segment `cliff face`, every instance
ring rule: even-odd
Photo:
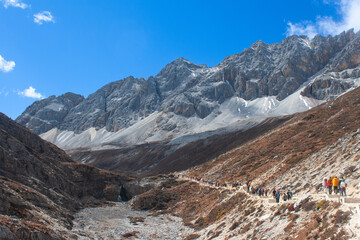
[[[54,145],[44,141],[26,128],[16,123],[4,115],[0,114],[0,211],[0,220],[1,233],[7,233],[8,239],[62,239],[70,233],[72,213],[81,207],[99,203],[104,199],[116,201],[120,192],[119,186],[128,180],[125,177],[82,164],[77,164],[60,149]]]
[[[311,40],[301,36],[292,36],[285,39],[280,43],[270,44],[258,41],[241,53],[230,56],[214,68],[209,68],[205,65],[194,64],[183,58],[179,58],[165,66],[156,76],[146,79],[129,77],[120,81],[110,83],[84,99],[80,96],[68,93],[57,98],[53,96],[49,98],[33,104],[16,120],[38,134],[44,133],[54,127],[64,130],[80,133],[92,127],[100,129],[105,127],[107,131],[114,132],[128,127],[140,121],[156,111],[171,112],[187,118],[196,116],[202,119],[219,110],[219,106],[225,101],[233,97],[238,97],[248,101],[270,96],[276,97],[280,102],[300,88],[306,82],[307,86],[302,95],[321,100],[326,100],[342,93],[355,85],[354,80],[360,77],[359,67],[360,59],[359,45],[360,41],[360,33],[355,33],[351,30],[334,37],[329,36],[325,37],[317,36]]]
[[[83,96],[72,93],[67,93],[58,97],[54,96],[51,96],[45,99],[36,102],[27,108],[21,116],[17,121],[22,125],[26,126],[34,132],[38,134],[49,130],[55,127],[59,127],[62,122],[64,121],[65,117],[69,114],[70,110],[76,106],[84,100]]]

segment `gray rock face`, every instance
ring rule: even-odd
[[[32,130],[34,132],[38,134],[45,132],[55,127],[59,127],[62,122],[72,108],[77,105],[84,100],[83,96],[72,93],[67,93],[58,97],[52,96],[42,100],[36,102],[27,108],[22,115],[17,118],[16,121]]]
[[[132,77],[129,77],[123,80],[114,82],[107,85],[90,95],[87,99],[76,106],[70,111],[59,128],[63,130],[73,130],[76,132],[80,132],[91,127],[98,129],[105,127],[109,131],[116,131],[124,127],[127,127],[135,123],[137,120],[147,116],[153,112],[159,107],[160,97],[157,92],[155,80],[151,79],[136,79]]]
[[[209,68],[205,65],[194,64],[183,58],[179,58],[165,66],[156,76],[146,79],[129,77],[125,79],[108,84],[84,100],[80,96],[67,105],[58,98],[52,97],[33,104],[16,120],[37,133],[43,133],[54,127],[64,130],[70,130],[79,133],[91,127],[98,129],[105,127],[108,131],[116,132],[120,129],[129,127],[140,120],[157,111],[171,112],[186,117],[197,116],[203,119],[218,108],[221,103],[234,96],[240,97],[246,100],[252,100],[267,96],[275,96],[279,100],[283,100],[310,79],[313,79],[302,94],[309,97],[324,100],[337,96],[353,86],[353,81],[348,81],[359,77],[360,49],[360,34],[350,30],[334,37],[329,36],[325,37],[318,35],[311,40],[303,36],[292,36],[285,39],[281,42],[269,45],[261,41],[256,42],[241,53],[226,58],[220,64],[213,68]],[[49,110],[58,104],[64,105],[64,110],[60,111]]]

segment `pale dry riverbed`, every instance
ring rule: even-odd
[[[86,208],[76,214],[74,221],[73,233],[77,235],[80,240],[89,239],[182,239],[194,231],[190,228],[184,226],[182,219],[177,217],[166,214],[159,215],[157,216],[148,211],[136,211],[131,208],[128,203],[121,202],[112,207]],[[128,238],[124,237],[123,234],[127,234]],[[135,238],[130,236],[136,234]]]

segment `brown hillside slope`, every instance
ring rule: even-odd
[[[72,224],[72,214],[81,207],[99,203],[100,199],[117,200],[120,191],[119,185],[126,181],[125,177],[89,166],[73,162],[63,151],[54,145],[44,141],[24,127],[16,123],[4,115],[0,113],[0,239],[62,239],[73,236],[70,231]]]
[[[359,239],[360,232],[358,204],[360,203],[360,175],[358,171],[360,158],[360,89],[355,89],[332,102],[326,103],[307,112],[297,114],[292,116],[290,120],[259,137],[219,156],[214,160],[180,173],[189,177],[197,176],[214,182],[229,183],[239,182],[243,186],[247,179],[252,179],[254,188],[280,189],[282,197],[286,189],[292,189],[295,199],[289,202],[282,201],[278,204],[274,203],[272,197],[266,198],[246,193],[245,187],[237,190],[229,188],[215,188],[196,181],[190,181],[185,178],[185,182],[171,188],[153,191],[136,197],[133,201],[134,207],[148,209],[153,207],[150,199],[163,194],[171,197],[163,200],[164,209],[177,214],[184,218],[185,222],[197,230],[198,239]],[[348,183],[348,197],[341,199],[336,195],[327,196],[322,189],[322,179],[329,176],[344,176]],[[288,207],[295,204],[294,209]]]
[[[258,178],[265,183],[271,179],[275,179],[282,174],[300,163],[310,156],[325,147],[334,143],[346,134],[356,131],[360,128],[360,87],[333,101],[328,102],[304,113],[299,113],[281,126],[250,142],[224,154],[218,157],[216,161],[210,162],[192,170],[190,174],[194,176],[207,174],[221,181],[228,181],[232,182],[237,181],[244,182],[248,179]],[[273,170],[272,174],[268,174],[268,170],[275,166],[277,166],[277,170]],[[262,176],[266,173],[266,177],[262,178]]]

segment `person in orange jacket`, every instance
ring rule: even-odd
[[[329,193],[330,194],[332,194],[332,190],[333,184],[332,185],[332,180],[331,176],[328,180],[327,185]]]
[[[339,181],[337,177],[336,177],[332,180],[332,184],[334,189],[334,193],[337,194],[339,191]]]

